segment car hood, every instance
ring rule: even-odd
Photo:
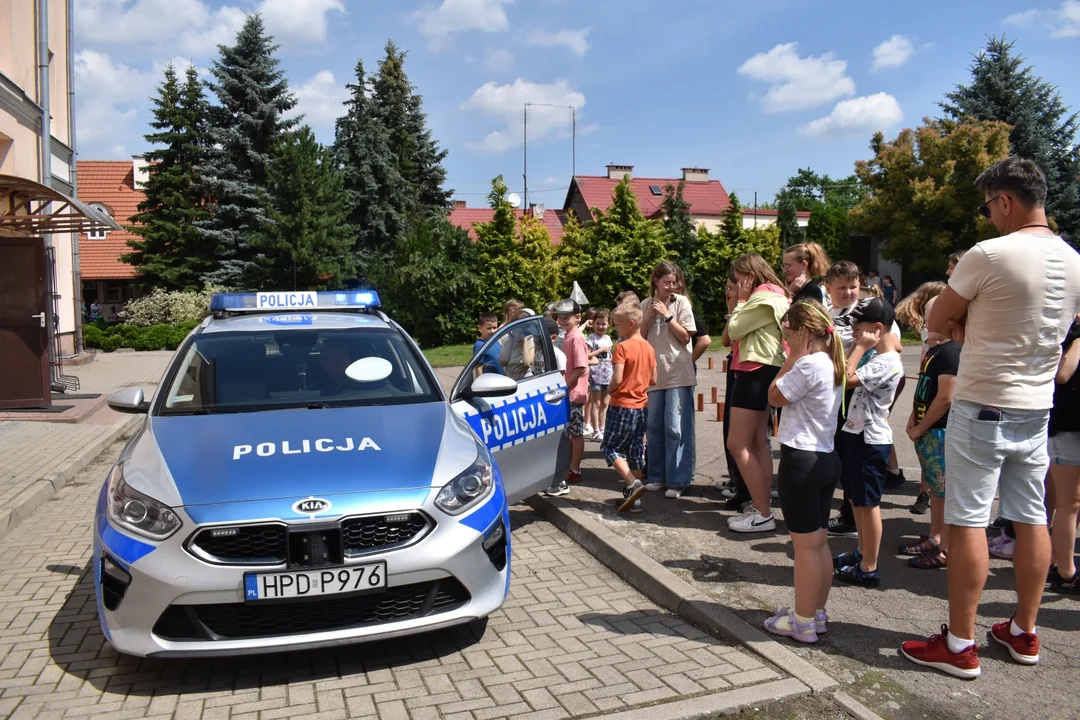
[[[152,417],[142,440],[151,439],[157,450],[134,448],[132,456],[158,455],[170,475],[176,498],[150,476],[157,474],[137,472],[144,462],[125,462],[125,477],[138,489],[146,481],[153,487],[144,488],[166,503],[188,506],[288,498],[431,488],[439,478],[443,483],[476,459],[476,443],[469,431],[458,423],[444,402],[390,406],[268,411],[250,413]]]

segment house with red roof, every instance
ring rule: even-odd
[[[651,219],[663,219],[662,206],[665,188],[669,185],[676,187],[683,180],[683,197],[689,203],[691,215],[698,225],[714,232],[719,228],[730,204],[729,195],[719,180],[710,179],[708,169],[694,167],[682,168],[682,178],[633,177],[633,165],[608,164],[606,176],[577,175],[572,179],[563,208],[573,210],[576,217],[585,222],[593,219],[592,208],[606,210],[612,203],[616,186],[627,176],[630,180],[630,186],[645,217]],[[778,211],[743,206],[743,227],[750,228],[773,224],[777,221]],[[811,213],[799,211],[797,215],[798,226],[807,227]]]
[[[102,306],[102,315],[108,319],[122,308],[124,303],[135,296],[135,281],[137,273],[134,267],[120,260],[121,256],[132,251],[126,242],[139,238],[126,229],[122,231],[95,231],[79,234],[81,276],[84,302],[88,306],[95,302]],[[147,165],[142,156],[133,156],[133,160],[78,160],[77,167],[79,180],[78,199],[105,212],[126,228],[137,211],[137,207],[146,197],[140,186],[147,180]]]
[[[551,237],[553,246],[561,243],[567,218],[567,212],[562,209],[548,209],[542,204],[533,204],[527,211],[520,208],[515,209],[515,216],[519,221],[526,216],[540,220],[547,229]],[[476,240],[475,224],[486,223],[491,222],[494,216],[494,209],[489,207],[475,208],[469,208],[464,200],[453,200],[451,210],[448,219],[451,223],[467,231],[471,239]]]
[[[605,176],[576,175],[572,178],[562,209],[552,210],[541,204],[530,204],[529,209],[516,209],[517,217],[532,215],[543,220],[549,231],[554,245],[558,245],[561,241],[568,211],[572,211],[581,222],[588,222],[594,219],[592,209],[608,209],[613,201],[615,189],[624,176],[630,177],[630,184],[644,217],[651,219],[663,219],[662,203],[667,185],[678,186],[681,178],[637,178],[632,175],[633,166],[609,164]],[[683,196],[690,206],[690,212],[696,223],[713,232],[717,231],[730,204],[729,196],[720,181],[709,178],[709,170],[702,168],[683,168],[681,179],[684,183]],[[467,230],[475,240],[474,224],[491,222],[495,210],[489,208],[469,208],[464,201],[454,201],[449,218],[450,222]],[[743,207],[743,224],[746,229],[774,224],[778,218],[777,210]],[[796,216],[800,227],[807,227],[811,213],[799,211]]]

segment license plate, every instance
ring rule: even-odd
[[[266,573],[248,573],[244,574],[245,600],[250,601],[301,598],[359,592],[383,588],[387,585],[385,561],[368,564],[318,570]]]

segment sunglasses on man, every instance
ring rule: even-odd
[[[991,217],[990,205],[1002,197],[1003,196],[999,194],[999,195],[986,202],[979,207],[979,213],[984,217],[988,219]]]

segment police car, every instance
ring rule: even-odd
[[[137,656],[212,656],[317,647],[400,636],[465,623],[479,624],[504,603],[510,580],[509,506],[564,478],[569,463],[562,441],[570,409],[551,343],[535,316],[504,327],[465,369],[447,395],[410,335],[381,311],[375,291],[218,294],[211,301],[212,314],[178,348],[152,398],[144,398],[142,387],[125,388],[108,398],[112,409],[148,415],[109,473],[97,503],[93,560],[97,607],[103,632],[117,651]],[[519,361],[516,376],[476,372],[479,360],[496,342]]]

